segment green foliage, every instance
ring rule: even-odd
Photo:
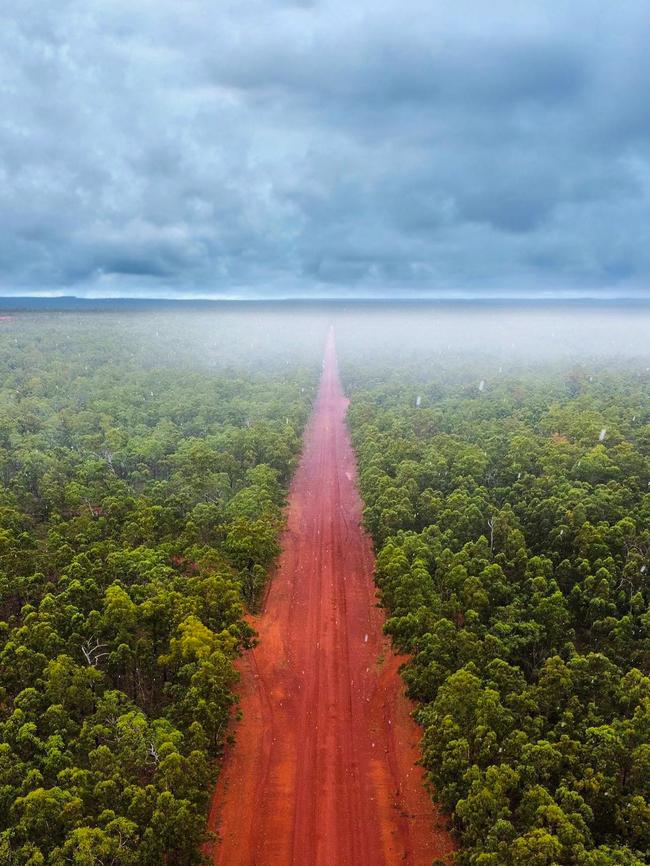
[[[249,359],[232,357],[210,368],[188,356],[168,356],[170,346],[146,337],[146,323],[131,319],[122,334],[101,317],[21,317],[0,335],[1,404],[0,408],[0,863],[9,866],[197,864],[205,830],[207,801],[215,776],[234,699],[235,657],[254,637],[243,617],[245,602],[254,603],[277,549],[285,491],[295,463],[313,389],[313,370],[297,370],[288,379],[284,363],[253,372]]]
[[[650,836],[650,379],[647,370],[551,369],[508,377],[496,371],[459,366],[438,377],[424,370],[350,371],[352,431],[359,456],[365,520],[378,548],[376,578],[382,602],[388,611],[387,630],[400,650],[411,655],[403,673],[424,729],[423,760],[438,799],[450,815],[461,844],[457,862],[474,866],[601,866],[648,863]]]

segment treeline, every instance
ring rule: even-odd
[[[244,602],[253,603],[276,554],[285,493],[299,450],[301,433],[313,395],[314,369],[293,370],[288,379],[283,362],[252,370],[253,359],[231,342],[231,367],[197,365],[188,355],[178,359],[144,321],[121,330],[102,317],[42,316],[3,324],[0,348],[0,864],[20,866],[192,864],[198,862],[205,833],[207,804],[234,699],[235,657],[254,637],[243,618]]]
[[[423,759],[437,798],[449,814],[460,844],[457,863],[475,866],[636,866],[649,862],[650,830],[650,378],[646,368],[609,371],[595,365],[506,376],[495,366],[470,369],[459,365],[441,376],[435,370],[349,371],[348,386],[352,391],[350,420],[359,456],[366,522],[378,549],[376,580],[389,617],[386,628],[400,650],[412,655],[403,672],[424,730]]]

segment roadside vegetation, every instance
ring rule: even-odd
[[[437,797],[448,814],[461,845],[457,863],[478,866],[639,866],[648,862],[650,839],[650,377],[646,365],[619,370],[591,364],[504,373],[497,365],[442,362],[397,370],[350,368],[346,380],[352,399],[349,417],[358,454],[366,523],[378,549],[376,580],[388,617],[386,628],[398,649],[412,656],[402,671],[423,728],[423,760]]]
[[[154,321],[133,316],[126,323],[113,316],[40,315],[3,323],[0,349],[0,864],[22,866],[191,864],[199,861],[209,798],[234,701],[235,657],[254,637],[243,617],[245,603],[254,604],[277,551],[285,492],[294,467],[313,394],[316,369],[291,366],[272,356],[257,366],[245,334],[225,335],[202,347],[196,333],[173,316]]]

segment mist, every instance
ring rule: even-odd
[[[11,321],[3,321],[0,339],[9,351],[17,351],[25,337],[38,333],[40,340],[73,353],[81,335],[93,336],[98,342],[109,342],[117,354],[137,367],[176,366],[203,368],[241,367],[259,371],[305,365],[316,371],[320,366],[325,338],[330,326],[335,331],[340,369],[352,364],[391,365],[422,363],[431,374],[457,359],[495,360],[502,366],[595,360],[650,364],[650,306],[640,304],[631,306],[580,304],[480,304],[378,303],[345,304],[237,303],[168,306],[154,303],[136,311],[120,309],[119,305],[87,310],[83,307],[68,312],[13,310]]]

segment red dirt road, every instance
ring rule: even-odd
[[[383,613],[376,607],[371,543],[360,525],[362,507],[357,487],[355,459],[345,421],[347,405],[338,377],[334,339],[330,332],[326,346],[323,370],[317,401],[305,435],[303,455],[290,491],[287,528],[283,538],[283,549],[262,614],[255,622],[260,644],[242,659],[240,692],[243,717],[236,730],[236,743],[228,753],[213,799],[209,825],[221,835],[212,855],[215,866],[430,866],[432,859],[454,850],[452,842],[423,787],[422,772],[416,765],[418,735],[397,669],[399,664],[382,635]]]

